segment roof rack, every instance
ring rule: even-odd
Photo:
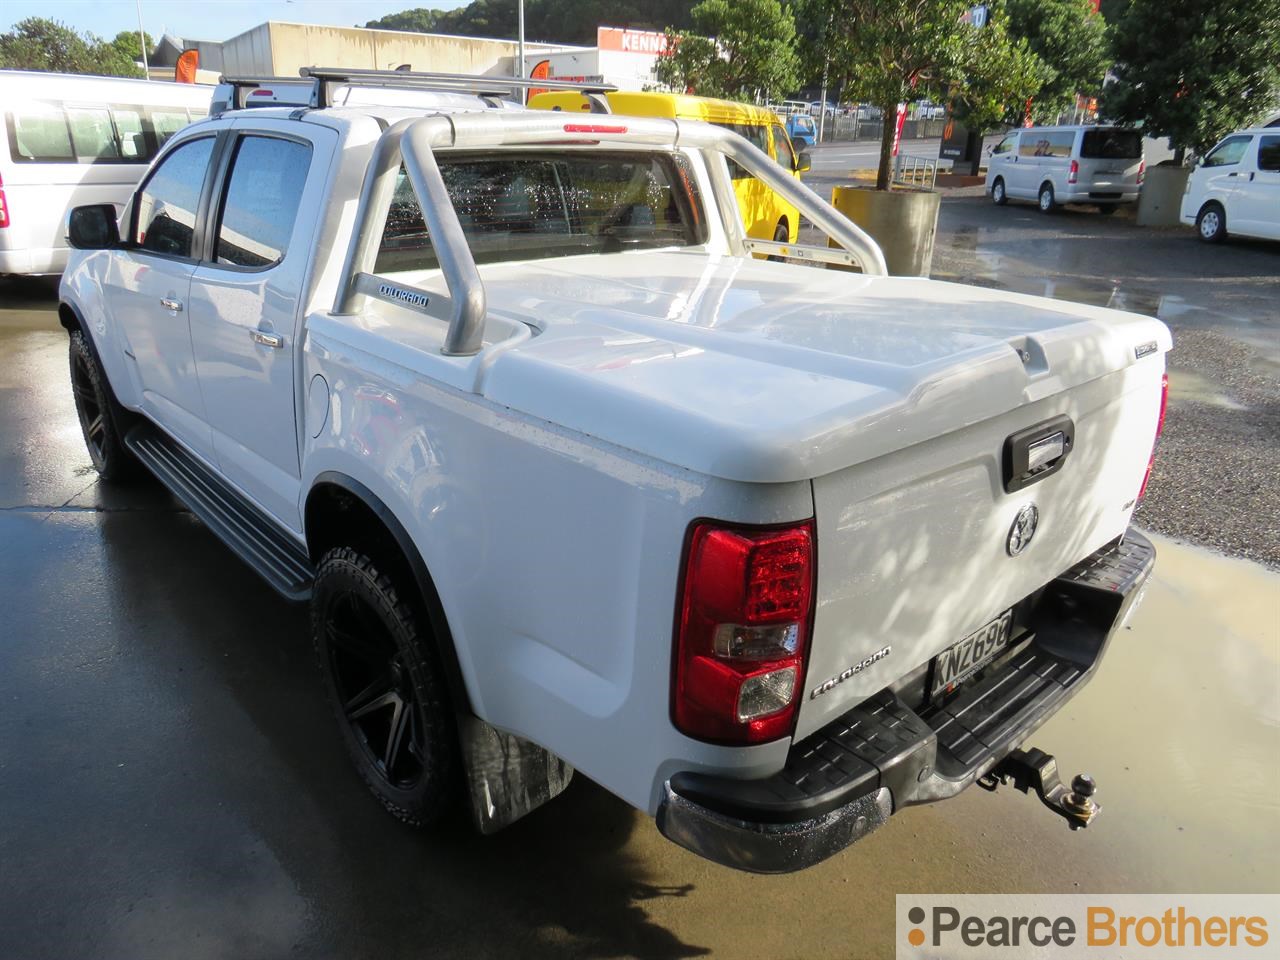
[[[333,90],[342,87],[391,88],[474,94],[483,98],[501,98],[522,90],[572,90],[587,96],[592,112],[609,112],[603,94],[617,89],[614,85],[576,81],[480,75],[320,67],[302,67],[298,78],[269,76],[221,77],[211,113],[215,116],[223,111],[251,106],[289,105],[318,109],[333,106]]]

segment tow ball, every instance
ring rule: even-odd
[[[1000,784],[1011,785],[1025,794],[1034,789],[1042,802],[1052,811],[1065,819],[1071,830],[1086,828],[1102,809],[1095,799],[1096,784],[1092,777],[1081,773],[1073,778],[1069,789],[1060,780],[1056,758],[1032,747],[1029,751],[1014,750],[1001,762],[976,781],[982,788],[994,792]]]

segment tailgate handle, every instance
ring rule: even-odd
[[[1068,416],[1059,416],[1012,434],[1005,441],[1003,451],[1003,483],[1005,492],[1012,493],[1046,478],[1062,468],[1074,447],[1074,423]]]

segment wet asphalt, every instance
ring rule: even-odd
[[[1033,739],[1071,772],[1086,769],[1098,778],[1105,813],[1087,832],[1073,833],[1026,795],[971,790],[949,803],[906,811],[856,847],[798,876],[756,877],[715,867],[662,840],[652,823],[579,775],[564,796],[501,834],[482,839],[459,818],[431,831],[415,832],[386,817],[350,770],[322,696],[306,634],[305,611],[277,598],[153,482],[122,490],[99,482],[85,454],[70,399],[65,344],[49,285],[0,281],[0,958],[337,957],[883,957],[892,955],[894,892],[1280,891],[1280,574],[1157,537],[1160,559],[1148,596],[1091,685]],[[1266,441],[1256,455],[1275,461],[1275,437],[1253,424],[1275,371],[1275,276],[1280,250],[1242,244],[1212,262],[1191,238],[1065,216],[1046,227],[1033,210],[992,210],[974,199],[945,201],[936,273],[1037,292],[1073,291],[1082,299],[1137,297],[1158,312],[1170,309],[1142,291],[1165,290],[1179,342],[1172,420],[1142,519],[1156,527],[1183,514],[1190,538],[1200,529],[1245,530],[1280,501],[1268,487],[1234,496],[1217,480],[1212,497],[1181,504],[1166,521],[1152,506],[1179,474],[1220,476],[1229,451],[1203,440],[1231,428]],[[1177,441],[1178,422],[1194,419],[1203,426]],[[1248,556],[1244,535],[1224,548]]]

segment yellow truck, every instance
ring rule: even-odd
[[[801,172],[809,169],[809,154],[795,150],[779,117],[771,110],[749,104],[687,95],[652,92],[615,91],[604,94],[612,113],[633,116],[701,120],[729,129],[745,138],[799,178]],[[729,165],[738,204],[748,237],[787,243],[796,243],[799,225],[798,210],[730,160]],[[530,108],[570,112],[589,112],[590,105],[586,96],[575,91],[556,91],[536,94],[529,99]]]

